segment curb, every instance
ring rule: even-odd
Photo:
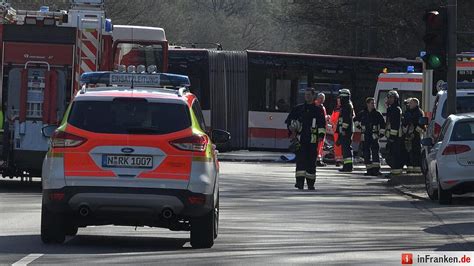
[[[261,162],[284,163],[288,162],[280,159],[261,158],[224,158],[219,158],[218,156],[218,160],[221,162]]]
[[[412,198],[420,200],[428,200],[427,198],[417,195],[416,193],[411,191],[411,190],[407,188],[402,185],[395,186],[389,185],[393,189],[400,194],[411,197]]]

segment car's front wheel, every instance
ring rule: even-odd
[[[64,226],[64,217],[60,214],[49,211],[45,206],[42,206],[41,223],[41,238],[43,243],[47,244],[52,243],[56,243],[60,244],[64,242],[66,234]]]
[[[216,212],[213,210],[207,214],[201,217],[195,218],[191,221],[191,246],[194,248],[211,248],[214,244],[214,240],[216,236]]]
[[[421,166],[422,174],[426,176],[425,177],[427,176],[429,172],[427,159],[426,158],[426,153],[424,152],[422,153]]]

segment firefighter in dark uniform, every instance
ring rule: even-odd
[[[354,120],[355,127],[360,129],[361,133],[361,142],[363,142],[363,150],[364,162],[366,166],[366,176],[377,176],[381,174],[380,171],[379,142],[379,138],[384,136],[385,130],[385,121],[383,115],[375,109],[375,99],[370,97],[366,99],[366,108],[357,114]]]
[[[339,92],[339,96],[341,100],[341,111],[336,131],[339,135],[338,142],[342,146],[343,158],[343,168],[338,171],[345,172],[352,172],[353,168],[353,158],[351,145],[352,141],[353,129],[353,123],[354,113],[353,106],[351,100],[351,92],[347,89],[340,89]]]
[[[386,122],[386,127],[387,147],[386,145],[387,153],[387,157],[386,159],[387,163],[391,168],[390,174],[387,176],[389,177],[402,174],[403,166],[404,162],[402,156],[402,130],[401,128],[402,110],[400,107],[400,102],[399,96],[397,92],[392,90],[388,92],[387,99],[388,109],[387,107]]]
[[[411,98],[409,101],[408,107],[403,117],[403,130],[404,134],[405,148],[408,154],[407,169],[407,173],[421,173],[421,138],[424,131],[424,127],[419,124],[419,119],[424,116],[424,113],[419,106],[419,100],[416,98]]]
[[[322,108],[314,104],[315,91],[312,87],[305,90],[305,103],[295,106],[290,113],[286,121],[288,128],[291,133],[292,145],[297,147],[295,148],[296,160],[296,182],[295,187],[303,190],[305,178],[309,190],[315,190],[317,152],[318,138],[323,138],[326,132],[326,122]]]

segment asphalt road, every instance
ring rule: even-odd
[[[308,264],[389,264],[400,265],[401,251],[435,250],[439,251],[474,250],[474,229],[472,198],[457,199],[454,206],[440,206],[427,200],[414,199],[400,194],[385,185],[387,180],[363,176],[361,171],[351,174],[340,174],[333,168],[318,169],[317,191],[299,191],[294,188],[293,165],[272,163],[221,163],[221,207],[220,234],[212,249],[194,250],[189,246],[189,233],[168,231],[164,229],[103,226],[80,229],[78,236],[67,239],[64,245],[44,245],[39,238],[41,193],[39,183],[25,184],[8,181],[0,181],[0,264],[132,264],[155,264],[204,265],[231,264],[241,265]]]

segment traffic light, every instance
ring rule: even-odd
[[[423,38],[425,45],[425,49],[426,53],[423,59],[426,64],[426,68],[436,70],[446,69],[447,65],[447,14],[445,8],[441,8],[438,10],[426,12],[423,18],[425,22],[426,28],[426,32]]]

